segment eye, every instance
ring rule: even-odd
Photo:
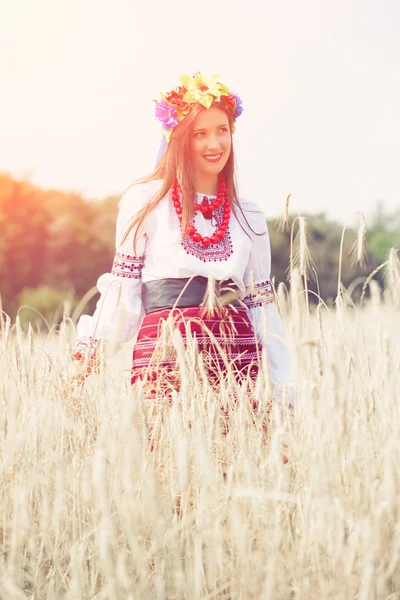
[[[203,135],[205,133],[203,132],[197,132],[194,137],[198,137]]]
[[[220,129],[220,132],[227,132],[228,130],[228,128],[226,127],[224,127]]]

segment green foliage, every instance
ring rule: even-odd
[[[43,281],[43,266],[45,262],[48,238],[48,229],[51,218],[48,212],[33,191],[32,187],[23,182],[13,182],[8,188],[0,187],[0,224],[1,228],[0,261],[0,274],[2,299],[4,304],[10,301],[26,286],[34,287]]]
[[[97,278],[111,268],[115,247],[115,228],[118,198],[110,196],[101,202],[92,202],[84,199],[79,194],[49,190],[42,190],[25,181],[16,181],[8,175],[0,173],[0,292],[4,309],[13,319],[20,304],[27,304],[42,312],[51,321],[62,316],[63,300],[72,296],[80,298],[96,284]],[[320,294],[325,301],[334,301],[337,292],[340,244],[343,226],[328,219],[325,213],[304,216],[310,233],[309,243],[317,274],[317,279],[309,282],[309,289]],[[390,247],[400,248],[400,211],[388,214],[382,203],[378,203],[372,222],[367,230],[368,265],[362,268],[358,265],[350,266],[349,251],[358,235],[356,230],[347,229],[344,239],[344,249],[341,273],[341,280],[345,287],[358,278],[362,280],[380,264],[386,261]],[[290,229],[280,233],[275,222],[269,221],[269,225],[272,253],[272,274],[277,285],[280,281],[288,283],[288,269],[290,257]],[[94,308],[97,298],[93,298],[86,308],[89,312]],[[382,278],[384,273],[381,269],[375,277]]]
[[[46,329],[47,325],[52,326],[60,322],[63,316],[69,317],[78,303],[71,292],[65,292],[48,285],[42,285],[35,288],[24,288],[18,296],[17,303],[22,326],[30,323],[40,329]]]
[[[309,289],[320,296],[326,301],[331,303],[335,300],[337,293],[340,247],[343,225],[329,220],[324,212],[316,215],[305,215],[309,233],[309,247],[315,266],[316,275],[308,282]],[[289,276],[288,269],[290,261],[290,240],[291,234],[289,226],[284,232],[278,231],[276,222],[269,220],[268,225],[271,243],[272,261],[272,275],[275,279],[276,285],[280,282],[286,282]],[[344,243],[344,249],[342,263],[341,280],[344,286],[348,287],[351,282],[361,276],[365,277],[379,264],[376,256],[370,251],[368,264],[363,267],[356,265],[352,266],[349,256],[351,248],[357,237],[357,231],[349,228],[345,230]],[[296,222],[294,225],[296,234],[297,228]],[[314,296],[314,302],[318,297]],[[290,223],[294,220],[292,216]]]
[[[378,202],[376,209],[372,217],[372,222],[369,231],[369,247],[372,255],[376,257],[380,264],[387,260],[390,248],[400,248],[400,210],[392,212],[386,212],[383,202]]]
[[[110,197],[101,202],[89,202],[77,194],[65,193],[55,190],[41,190],[26,182],[16,182],[8,175],[0,174],[0,292],[4,310],[14,318],[21,301],[21,294],[25,288],[59,291],[59,298],[63,299],[71,292],[78,297],[82,297],[90,288],[94,286],[99,275],[110,270],[114,254],[115,244],[115,225],[117,213],[117,198]],[[88,310],[94,308],[95,298],[89,303]],[[57,303],[57,298],[51,292],[49,296]],[[54,307],[51,300],[50,316]]]

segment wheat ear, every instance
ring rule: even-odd
[[[357,212],[360,218],[360,223],[356,240],[354,242],[350,250],[350,263],[352,266],[357,263],[363,268],[367,258],[366,239],[366,220],[364,214],[361,212]]]

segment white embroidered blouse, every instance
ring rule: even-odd
[[[238,286],[254,331],[268,355],[274,396],[277,401],[281,402],[282,386],[287,385],[291,404],[293,397],[289,352],[283,324],[274,301],[274,295],[270,281],[271,261],[270,245],[265,216],[256,204],[240,199],[240,203],[253,230],[264,235],[256,237],[248,227],[242,215],[238,217],[250,235],[249,239],[232,213],[224,238],[217,244],[204,248],[187,237],[182,238],[180,226],[169,192],[149,215],[137,243],[136,257],[133,253],[134,228],[122,244],[122,239],[136,213],[153,198],[162,181],[153,181],[148,183],[136,184],[124,193],[120,201],[116,229],[116,252],[111,272],[101,275],[97,282],[100,298],[93,316],[82,315],[77,325],[78,347],[99,339],[110,340],[119,345],[131,339],[139,330],[144,314],[142,303],[142,283],[165,278],[185,278],[198,275],[218,280],[231,278]],[[203,217],[202,213],[196,213],[193,223],[201,235],[210,237],[216,230],[215,224]],[[213,212],[218,225],[223,222],[223,204]],[[117,327],[119,323],[121,306],[125,314],[125,327]],[[267,308],[268,335],[263,320],[263,303]],[[199,204],[204,196],[198,193]],[[212,200],[216,196],[206,196]]]

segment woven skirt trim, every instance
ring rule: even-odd
[[[179,330],[185,349],[188,345],[188,337],[197,344],[199,353],[207,359],[209,366],[207,370],[211,380],[215,381],[226,369],[226,361],[231,364],[234,371],[242,376],[246,376],[250,373],[253,381],[258,373],[258,362],[260,358],[260,349],[257,344],[245,307],[218,307],[218,314],[210,314],[202,307],[187,307],[176,309],[164,309],[150,313],[145,316],[139,331],[133,353],[132,376],[132,383],[143,378],[147,371],[152,373],[150,379],[154,380],[154,367],[165,375],[176,367],[176,358],[174,350],[174,343],[171,336],[175,330]]]

